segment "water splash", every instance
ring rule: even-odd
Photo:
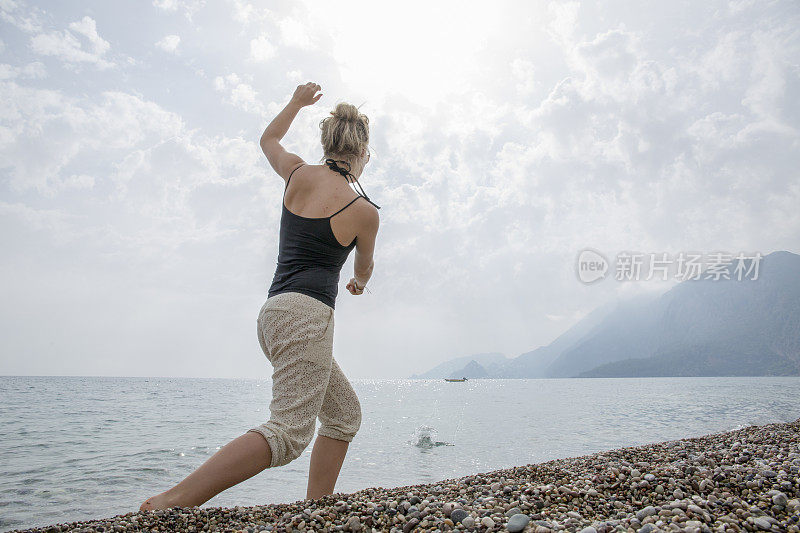
[[[430,426],[424,425],[419,427],[415,430],[409,443],[410,444],[418,448],[425,449],[429,449],[441,446],[454,446],[454,444],[437,440],[437,434],[435,429]]]

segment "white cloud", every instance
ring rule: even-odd
[[[276,48],[271,44],[266,35],[262,34],[257,38],[250,41],[250,58],[256,61],[267,61],[275,57],[276,53]]]
[[[122,150],[157,139],[177,135],[184,127],[180,117],[138,97],[124,93],[107,92],[96,95],[96,103],[87,105],[56,90],[28,88],[9,80],[0,84],[0,99],[7,103],[0,118],[3,134],[0,138],[0,167],[9,168],[9,185],[16,191],[35,190],[50,197],[66,186],[87,184],[86,178],[63,178],[62,174],[70,163],[79,158],[89,158],[117,150]]]
[[[313,33],[311,27],[303,21],[290,17],[286,17],[279,21],[278,26],[280,30],[282,43],[287,46],[292,46],[304,49],[312,49],[314,46],[311,36]]]
[[[99,36],[97,32],[95,20],[87,16],[85,16],[82,20],[70,23],[69,28],[78,33],[86,37],[90,42],[94,48],[94,53],[98,55],[105,54],[110,48],[110,44]]]
[[[517,82],[516,87],[519,92],[524,95],[530,93],[536,86],[536,77],[535,68],[532,62],[522,58],[516,58],[512,61],[511,66],[512,74]]]
[[[230,0],[233,8],[232,15],[233,20],[246,27],[252,25],[261,25],[270,19],[274,18],[274,14],[260,3],[256,4],[245,0]]]
[[[168,12],[175,12],[182,11],[187,19],[191,20],[194,14],[205,6],[205,0],[154,0],[153,4],[155,7]]]
[[[20,7],[19,3],[12,0],[2,0],[0,3],[0,18],[24,32],[29,33],[40,32],[42,27],[40,20],[42,14],[42,10],[35,6],[28,6]]]
[[[176,35],[167,35],[154,44],[166,52],[175,53],[180,43],[180,36]]]
[[[64,244],[74,241],[75,235],[69,227],[82,223],[83,219],[80,215],[73,214],[63,209],[50,209],[33,207],[19,202],[11,203],[0,200],[0,218],[12,219],[22,223],[26,230],[43,231],[47,232],[53,240],[60,244]]]
[[[246,83],[235,73],[231,73],[225,76],[217,76],[214,80],[214,86],[216,90],[225,94],[225,101],[231,105],[249,113],[253,113],[261,116],[265,115],[266,111],[263,101],[259,98],[258,94],[250,84]]]
[[[45,67],[41,62],[33,62],[22,67],[14,66],[7,64],[0,64],[0,80],[17,78],[38,79],[45,78],[47,74]]]
[[[179,0],[154,0],[153,5],[157,7],[166,11],[177,11],[179,4]]]
[[[31,38],[31,47],[37,54],[57,57],[68,63],[91,63],[102,69],[116,66],[102,57],[110,48],[110,44],[97,34],[95,21],[87,16],[81,20],[71,23],[68,30],[40,33]],[[83,44],[73,32],[81,36],[89,42],[90,49],[85,49]]]

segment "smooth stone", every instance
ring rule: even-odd
[[[650,533],[657,528],[651,523],[647,523],[642,526],[638,531],[638,533]]]
[[[655,508],[652,506],[648,506],[636,512],[636,518],[640,521],[644,520],[645,517],[651,516],[656,514]]]
[[[469,515],[466,511],[462,509],[455,509],[450,513],[450,519],[456,524],[461,522]]]
[[[598,533],[596,528],[592,526],[588,526],[580,531],[580,533]]]
[[[530,521],[530,519],[527,515],[519,513],[520,514],[515,514],[509,518],[506,528],[510,532],[516,532],[523,531],[527,525]]]
[[[481,523],[484,527],[488,528],[492,528],[495,524],[494,520],[490,517],[486,516],[486,517],[482,518]]]
[[[462,520],[461,524],[467,528],[471,528],[475,525],[475,521],[473,517],[472,516],[468,516]]]
[[[788,503],[788,498],[785,493],[779,492],[778,493],[772,496],[772,500],[773,504],[782,506],[786,506]]]
[[[347,524],[347,528],[351,531],[360,531],[362,526],[360,520],[358,516],[353,516],[348,520]]]
[[[766,518],[762,517],[758,517],[754,519],[754,525],[759,528],[765,530],[770,530],[772,526],[771,525],[771,524]]]
[[[403,533],[408,533],[413,529],[419,524],[419,520],[415,518],[413,518],[404,524],[403,529]]]
[[[514,515],[522,513],[521,512],[521,510],[517,507],[513,507],[504,513],[506,517],[510,517]]]

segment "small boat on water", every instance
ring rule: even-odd
[[[445,381],[452,382],[460,382],[467,381],[467,378],[465,377],[461,377],[463,378],[445,378]]]

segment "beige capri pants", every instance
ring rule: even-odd
[[[269,297],[261,309],[257,322],[260,346],[273,367],[270,420],[247,431],[263,434],[269,444],[272,457],[270,467],[283,466],[300,456],[313,438],[317,416],[322,424],[317,434],[348,442],[352,441],[361,424],[361,407],[356,393],[333,357],[334,309],[321,301],[300,292],[285,292]]]

